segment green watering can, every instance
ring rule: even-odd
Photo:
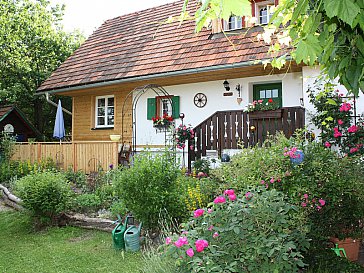
[[[113,245],[115,249],[120,250],[125,250],[125,246],[124,235],[127,228],[127,224],[128,222],[129,216],[126,217],[124,224],[123,224],[119,214],[118,217],[119,224],[113,229],[112,234]]]
[[[142,225],[142,223],[140,223],[138,229],[137,227],[133,225],[127,228],[124,234],[125,248],[126,251],[135,252],[140,250],[140,233]]]

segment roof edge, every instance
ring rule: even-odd
[[[151,79],[155,79],[164,77],[169,76],[179,76],[197,73],[213,71],[228,69],[246,67],[254,65],[261,65],[265,61],[271,59],[265,59],[257,61],[257,60],[230,64],[210,66],[208,67],[197,68],[167,72],[160,73],[140,76],[108,81],[98,82],[87,84],[65,87],[58,89],[48,89],[42,90],[36,93],[36,95],[43,95],[47,93],[53,94],[57,93],[74,91],[79,90],[86,88],[101,87],[122,83],[129,82],[139,81]],[[287,61],[291,59],[290,57],[285,58]]]

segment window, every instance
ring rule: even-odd
[[[171,116],[175,119],[179,118],[180,111],[179,104],[180,97],[178,96],[170,96],[168,97],[162,97],[148,98],[147,101],[147,119],[151,121],[153,117],[158,116],[163,116],[164,112]]]
[[[263,100],[263,103],[267,103],[268,99],[273,99],[273,101],[277,103],[281,108],[282,106],[282,84],[280,83],[270,83],[268,84],[257,84],[253,86],[253,100]]]
[[[95,128],[101,128],[114,127],[114,96],[98,96],[100,97],[96,97],[96,108],[95,106],[96,114],[96,119],[95,117],[96,124]]]
[[[224,20],[223,23],[223,27],[224,31],[226,31],[240,29],[243,27],[242,21],[242,17],[236,16],[231,16],[228,21]]]
[[[258,23],[264,25],[269,23],[269,21],[273,14],[272,9],[274,6],[274,2],[273,0],[271,1],[267,1],[259,2],[256,4],[255,15],[257,17],[258,21]]]

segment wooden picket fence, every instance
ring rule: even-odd
[[[107,141],[75,141],[73,142],[37,142],[31,143],[25,142],[16,144],[15,152],[11,160],[18,160],[25,161],[30,160],[31,163],[38,162],[49,158],[53,160],[59,169],[67,169],[72,167],[74,171],[82,170],[87,173],[98,171],[101,168],[106,171],[112,163],[116,167],[118,163],[118,153],[122,143]]]

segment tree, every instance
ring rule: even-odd
[[[48,0],[0,0],[0,101],[3,103],[17,103],[26,114],[33,117],[33,122],[39,131],[45,133],[52,130],[50,125],[53,119],[47,119],[46,116],[55,116],[55,111],[54,107],[47,104],[44,97],[40,96],[35,96],[35,90],[51,73],[56,68],[80,45],[84,38],[77,32],[68,34],[63,31],[61,23],[64,7],[58,5],[50,8]]]
[[[271,65],[280,68],[286,61],[287,57],[292,58],[297,64],[302,63],[311,66],[319,63],[323,71],[332,79],[338,78],[340,83],[357,96],[360,89],[364,92],[364,0],[280,0],[280,4],[275,10],[271,22],[265,29],[265,40],[272,44],[270,51],[279,51],[284,43],[291,47],[290,53],[272,60]],[[201,3],[194,16],[196,21],[196,31],[199,31],[213,20],[218,18],[227,19],[232,15],[249,17],[251,0],[193,0]],[[180,18],[181,19],[187,18],[186,8],[190,0],[186,0]],[[278,39],[269,39],[274,33]]]

